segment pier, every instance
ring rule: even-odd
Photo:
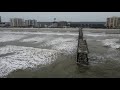
[[[88,64],[88,52],[89,54],[88,46],[86,40],[84,40],[83,35],[83,33],[82,28],[79,28],[78,42],[77,53],[77,64]]]

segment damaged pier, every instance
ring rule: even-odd
[[[77,64],[88,64],[88,53],[89,53],[87,44],[86,40],[83,39],[83,35],[82,28],[79,28],[79,32],[78,41],[77,54]]]

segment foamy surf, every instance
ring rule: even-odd
[[[50,45],[53,50],[61,51],[61,53],[68,54],[72,54],[75,49],[76,51],[77,45],[77,40],[74,38],[64,38],[60,37],[55,39],[54,39],[50,41],[48,41],[44,44],[41,46],[45,46],[50,47]]]
[[[104,33],[87,33],[83,35],[87,36],[96,37],[100,37],[104,36],[105,38],[106,34]]]
[[[101,42],[105,45],[103,46],[106,46],[116,49],[120,48],[120,44],[116,43],[120,40],[115,38],[113,39],[106,39]]]
[[[41,34],[45,35],[43,34],[48,35],[66,35],[77,36],[79,34],[77,33],[65,32],[61,33],[63,32],[52,32],[48,31],[38,32],[21,32],[17,31],[19,32],[0,32],[0,33],[5,34],[27,34],[32,35],[30,34],[41,35],[39,34],[43,35]]]
[[[18,40],[24,37],[26,36],[24,35],[19,35],[7,34],[4,35],[3,33],[0,37],[0,42],[5,42]]]
[[[29,47],[17,46],[12,46],[10,45],[0,48],[0,55],[2,54],[13,53],[15,53],[11,55],[7,55],[3,57],[0,57],[0,77],[6,76],[7,75],[11,72],[18,69],[34,68],[37,67],[39,65],[44,65],[49,64],[56,60],[58,52],[55,50],[42,49],[38,48]]]
[[[34,37],[32,38],[24,39],[19,42],[31,42],[38,43],[42,42],[48,38],[49,37],[42,37],[44,38],[38,37]]]

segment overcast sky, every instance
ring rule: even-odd
[[[15,17],[19,18],[28,19],[36,19],[38,21],[53,21],[53,20],[55,17],[57,21],[76,21],[80,22],[85,21],[106,21],[107,16],[108,17],[115,16],[120,16],[120,12],[0,12],[0,15],[2,18],[3,23],[5,21],[9,21],[10,18],[15,18]]]

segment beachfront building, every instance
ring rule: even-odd
[[[110,28],[115,29],[120,28],[120,17],[109,17],[111,18],[107,18],[106,25],[107,28]]]
[[[70,23],[70,27],[76,27],[89,28],[106,28],[105,23],[106,22],[68,22]]]
[[[10,21],[10,26],[13,27],[24,27],[25,26],[24,23],[24,19],[20,18],[11,18]]]
[[[58,26],[58,22],[53,22],[51,26],[53,28],[57,28]]]
[[[32,20],[28,19],[30,20],[25,20],[25,26],[28,27],[38,27],[38,25],[36,24],[38,24],[37,21],[38,20]]]
[[[0,27],[10,27],[10,22],[1,22],[0,25]]]
[[[68,25],[67,21],[59,21],[58,24],[59,29],[60,28],[64,28],[68,26]]]
[[[42,28],[42,24],[39,22],[37,22],[37,26],[38,28]]]
[[[52,23],[53,22],[37,22],[38,29],[39,28],[44,28],[51,27]]]

